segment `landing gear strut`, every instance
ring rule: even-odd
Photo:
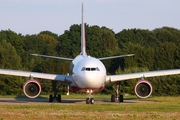
[[[59,87],[61,87],[59,86],[61,85],[57,86],[58,82],[56,81],[52,81],[52,89],[54,93],[54,95],[49,95],[49,102],[53,102],[55,99],[57,102],[61,102],[61,95],[57,95]]]
[[[116,85],[115,92],[116,90],[116,95],[111,95],[111,102],[115,102],[115,101],[119,102],[123,102],[124,101],[123,97],[124,96],[120,94],[121,88],[121,82],[118,82]]]
[[[88,98],[86,98],[86,104],[94,104],[95,101],[94,100],[92,97],[92,92],[94,91],[90,90],[87,90],[88,96]]]

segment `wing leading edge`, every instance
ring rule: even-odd
[[[70,83],[72,82],[70,76],[65,75],[51,74],[44,73],[32,72],[24,71],[16,70],[12,70],[0,69],[0,74],[9,75],[19,76],[28,77],[38,78],[52,80],[54,80],[64,83],[68,84],[66,83]]]
[[[134,56],[134,54],[127,54],[125,55],[113,56],[108,57],[98,58],[100,60],[104,60],[116,58],[125,57],[130,56]]]
[[[70,58],[66,58],[62,57],[51,56],[38,54],[30,54],[30,55],[43,57],[50,58],[63,60],[67,60],[72,61],[74,59]]]
[[[172,70],[165,70],[153,71],[145,72],[133,73],[129,74],[115,75],[108,75],[106,81],[107,82],[114,82],[126,80],[138,78],[142,79],[140,78],[151,77],[160,76],[171,75],[180,74],[180,69],[174,69]]]

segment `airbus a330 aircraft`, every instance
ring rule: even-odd
[[[85,38],[85,26],[83,20],[83,3],[82,6],[82,15],[81,36],[81,52],[75,59],[59,57],[51,56],[37,54],[33,54],[31,55],[51,58],[64,60],[68,60],[72,61],[71,65],[70,66],[70,75],[50,74],[34,72],[22,71],[18,70],[14,70],[0,69],[0,74],[9,75],[20,76],[29,77],[30,79],[25,82],[23,86],[23,91],[26,96],[30,98],[35,98],[39,96],[41,92],[41,87],[40,82],[39,82],[33,78],[39,78],[43,79],[50,80],[53,82],[53,87],[54,95],[50,95],[49,97],[49,101],[52,102],[56,99],[59,102],[61,102],[61,95],[57,95],[57,83],[63,83],[69,85],[70,90],[73,92],[81,92],[88,93],[88,98],[86,99],[86,103],[88,104],[92,104],[94,103],[94,99],[92,97],[92,93],[97,92],[99,92],[103,90],[105,86],[105,84],[112,83],[112,82],[117,83],[116,91],[116,95],[112,95],[111,98],[111,102],[115,102],[117,99],[119,102],[123,102],[123,96],[119,95],[120,85],[120,81],[132,79],[136,78],[140,78],[142,80],[140,80],[135,84],[134,91],[136,95],[140,98],[146,98],[150,96],[152,92],[152,87],[151,83],[147,80],[144,80],[145,77],[162,76],[167,75],[180,74],[180,69],[168,70],[153,71],[136,73],[129,74],[115,75],[107,75],[106,73],[106,69],[104,65],[101,61],[102,60],[115,58],[129,56],[133,56],[133,54],[124,55],[118,56],[114,56],[102,58],[95,58],[88,55],[87,55],[86,51]]]

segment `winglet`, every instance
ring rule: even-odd
[[[81,56],[82,54],[85,58],[87,56],[86,51],[86,46],[85,33],[85,26],[83,20],[83,11],[84,13],[83,2],[82,5],[82,18],[81,31]]]

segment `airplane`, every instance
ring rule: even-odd
[[[95,101],[92,95],[93,93],[102,91],[105,87],[106,84],[115,83],[116,83],[117,86],[115,92],[116,90],[116,95],[111,95],[111,102],[116,102],[114,101],[123,102],[123,97],[120,93],[120,83],[121,81],[133,79],[137,78],[141,79],[135,84],[134,90],[135,94],[140,98],[145,98],[149,97],[152,93],[153,87],[152,89],[152,84],[147,80],[143,78],[159,76],[170,75],[180,74],[180,69],[164,70],[153,71],[134,73],[114,75],[107,75],[105,66],[104,65],[101,61],[103,60],[116,58],[123,57],[132,56],[135,54],[130,54],[117,56],[113,56],[101,58],[97,58],[87,55],[86,50],[85,27],[85,25],[83,19],[84,9],[82,3],[82,14],[81,35],[81,50],[80,54],[75,57],[74,59],[61,57],[52,56],[37,54],[32,54],[30,55],[56,59],[72,61],[70,66],[70,70],[69,75],[53,74],[26,71],[16,70],[0,69],[0,74],[7,75],[21,76],[25,77],[29,77],[30,79],[25,82],[23,86],[23,91],[25,95],[29,98],[35,98],[39,96],[42,90],[42,88],[40,82],[33,78],[38,78],[47,80],[51,80],[53,84],[52,85],[54,95],[49,95],[49,102],[53,102],[55,99],[57,102],[61,102],[61,95],[56,94],[58,93],[57,87],[58,83],[62,83],[68,85],[71,91],[76,93],[77,92],[81,92],[86,93],[89,95],[86,99],[86,104],[94,104]]]

